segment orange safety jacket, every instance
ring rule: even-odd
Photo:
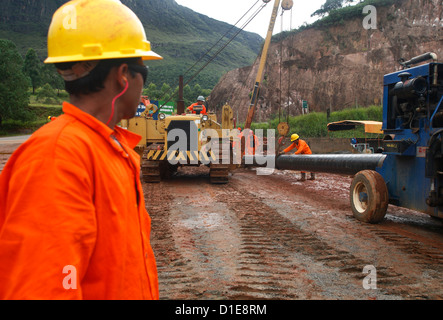
[[[0,175],[0,299],[159,299],[157,269],[154,255],[150,242],[151,221],[146,209],[140,178],[140,158],[133,149],[142,137],[118,127],[112,130],[92,116],[65,102],[63,106],[64,113],[37,131],[13,153]]]
[[[198,101],[197,103],[194,103],[187,108],[189,110],[193,113],[196,114],[196,111],[194,111],[194,106],[197,106],[198,105]],[[201,107],[202,105],[202,112],[201,110],[200,114],[207,114],[206,108],[202,103]]]
[[[244,153],[248,155],[255,155],[256,149],[258,148],[259,144],[259,140],[257,136],[252,133],[252,131],[249,132],[246,136],[244,134],[245,131],[241,131],[243,132],[240,132],[236,140],[235,138],[232,144],[232,147],[235,148],[237,144],[236,141],[237,139],[241,147],[241,139],[245,136],[245,143],[245,148]]]
[[[255,155],[257,149],[259,145],[259,140],[255,134],[254,136],[253,132],[246,137],[245,145],[246,147],[245,153],[249,155]]]
[[[312,152],[310,148],[307,143],[303,140],[299,139],[299,142],[297,146],[295,141],[289,146],[285,149],[282,151],[286,153],[294,149],[295,148],[297,148],[297,151],[293,154],[312,154]]]

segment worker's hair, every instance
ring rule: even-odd
[[[110,71],[114,67],[118,67],[126,62],[129,65],[133,64],[137,64],[138,58],[124,58],[122,59],[109,59],[101,60],[93,70],[89,74],[84,77],[73,81],[65,81],[65,89],[69,94],[74,95],[84,94],[85,95],[92,93],[101,91],[104,87],[104,83]],[[65,63],[56,63],[55,65],[56,69],[65,70],[71,69],[76,62],[69,62]],[[135,77],[135,72],[129,69],[131,76]]]

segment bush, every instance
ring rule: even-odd
[[[50,86],[47,82],[44,86],[36,90],[36,95],[37,101],[42,102],[46,104],[54,104],[61,103],[61,102],[57,95],[57,91]]]

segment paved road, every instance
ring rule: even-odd
[[[9,144],[23,143],[25,141],[31,136],[29,135],[22,135],[20,136],[1,137],[0,140],[0,145]]]
[[[17,148],[31,136],[29,135],[20,135],[22,136],[18,136],[2,137],[0,139],[0,173],[10,156],[16,148]]]

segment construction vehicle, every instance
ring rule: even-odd
[[[380,152],[383,140],[381,137],[383,134],[382,126],[384,122],[365,120],[367,121],[357,120],[342,120],[340,121],[332,122],[327,124],[328,132],[333,132],[347,130],[352,130],[353,133],[358,134],[359,129],[363,128],[364,134],[364,139],[358,138],[352,138],[350,143],[355,153],[371,153]],[[367,138],[367,135],[377,135],[377,138]]]
[[[387,202],[398,206],[416,210],[426,213],[434,217],[443,218],[443,78],[443,64],[437,62],[437,56],[433,53],[428,53],[406,61],[401,61],[404,70],[384,75],[383,126],[384,133],[383,154],[387,156],[381,167],[376,170],[382,179],[370,179],[365,172],[356,175],[352,183],[350,192],[352,208],[355,216],[360,217],[364,220],[377,222],[382,220],[386,212]],[[413,67],[412,66],[431,59],[433,62]],[[372,182],[375,189],[371,190]],[[364,199],[366,193],[369,199]]]
[[[433,53],[427,53],[407,61],[401,60],[404,69],[384,76],[383,119],[383,153],[345,155],[341,154],[289,155],[282,155],[275,158],[276,169],[332,173],[350,175],[354,175],[350,188],[350,203],[354,217],[364,222],[377,223],[383,220],[389,204],[422,212],[437,218],[443,218],[443,64],[437,62],[437,56]],[[244,159],[245,162],[258,166],[256,159]],[[416,64],[432,61],[421,65]]]
[[[230,148],[230,139],[229,134],[234,127],[232,108],[226,104],[222,110],[222,124],[218,123],[215,113],[203,114],[184,114],[184,108],[179,109],[176,115],[168,116],[160,112],[155,119],[151,113],[142,113],[141,116],[122,121],[122,126],[133,132],[142,136],[141,142],[135,149],[141,156],[141,169],[143,182],[160,182],[162,178],[170,177],[181,166],[195,166],[206,165],[209,169],[211,183],[227,183],[230,166],[229,160]],[[228,157],[227,161],[222,159],[223,156]]]

